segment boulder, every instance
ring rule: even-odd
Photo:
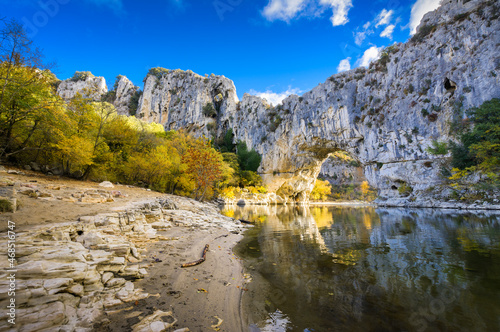
[[[114,188],[114,186],[111,182],[107,181],[103,181],[105,182],[101,182],[99,185],[100,187],[109,188]]]

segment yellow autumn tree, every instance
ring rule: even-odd
[[[317,179],[314,187],[309,197],[313,200],[322,201],[326,201],[331,193],[332,186],[331,185],[328,181]]]

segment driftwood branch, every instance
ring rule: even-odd
[[[193,262],[187,263],[181,265],[182,268],[190,267],[198,265],[202,263],[206,260],[206,254],[209,248],[209,246],[207,243],[203,251],[203,253],[201,259],[198,260]]]

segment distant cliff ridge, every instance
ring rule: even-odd
[[[246,94],[239,102],[233,81],[221,76],[204,77],[189,71],[154,70],[146,77],[143,95],[138,102],[136,117],[163,124],[167,130],[184,128],[196,135],[221,136],[231,127],[237,140],[246,141],[250,148],[254,148],[264,156],[259,170],[270,190],[293,199],[306,200],[320,171],[322,165],[333,151],[344,151],[359,162],[369,183],[378,189],[382,197],[397,197],[401,186],[410,186],[416,193],[441,183],[440,170],[447,157],[430,155],[426,150],[434,140],[445,141],[453,138],[450,132],[450,123],[465,118],[465,110],[478,106],[490,99],[500,97],[500,7],[496,1],[470,1],[452,0],[444,3],[435,11],[425,15],[415,35],[405,44],[395,44],[385,49],[379,60],[371,64],[369,68],[359,68],[330,77],[327,81],[301,96],[291,95],[280,105],[272,108],[264,99]],[[60,86],[60,94],[67,97],[81,86],[65,81]],[[126,113],[125,103],[121,103],[120,112]],[[127,92],[119,98],[126,98]]]

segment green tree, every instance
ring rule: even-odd
[[[240,168],[243,170],[256,172],[260,165],[262,158],[260,154],[253,149],[249,151],[246,142],[242,142],[240,141],[237,146],[237,153],[239,160]]]
[[[500,99],[495,98],[482,104],[480,107],[472,109],[469,113],[471,119],[474,124],[473,129],[469,132],[464,134],[462,138],[464,145],[469,147],[470,152],[478,162],[479,168],[485,172],[490,173],[498,171],[500,166]]]

